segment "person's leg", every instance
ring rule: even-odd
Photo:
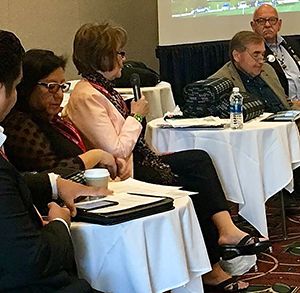
[[[232,277],[222,269],[219,263],[214,263],[216,264],[212,265],[212,271],[204,275],[203,276],[202,278],[204,283],[207,284],[212,285],[216,285]]]
[[[205,151],[197,150],[186,151],[176,152],[169,155],[161,156],[162,160],[170,165],[172,172],[178,175],[178,185],[182,186],[186,190],[198,192],[196,195],[191,196],[195,207],[198,211],[200,216],[203,218],[208,218],[217,213],[229,209],[228,204],[217,174],[211,159]]]
[[[225,240],[225,233],[236,233],[242,238],[247,233],[241,234],[239,229],[222,229],[223,225],[231,227],[233,224],[229,215],[227,202],[216,172],[212,162],[207,153],[203,151],[184,151],[162,156],[162,160],[171,166],[172,172],[179,176],[177,182],[179,186],[183,186],[184,189],[197,192],[197,194],[191,196],[201,228],[212,267],[219,262],[220,258],[219,241],[219,237],[220,233]],[[155,170],[150,167],[143,166],[135,163],[134,168],[135,178],[141,180],[148,182],[152,182],[159,183],[159,175]],[[224,271],[217,280],[217,282],[222,282],[230,278]],[[224,210],[229,216],[224,218]],[[225,221],[222,223],[218,220],[222,218]],[[217,273],[220,268],[216,265]],[[231,222],[227,223],[228,219]]]
[[[219,236],[218,244],[238,244],[247,234],[234,225],[228,210],[228,205],[221,185],[212,161],[208,154],[204,151],[200,150],[194,150],[190,151],[183,151],[164,156],[162,156],[162,160],[169,164],[173,172],[178,175],[178,183],[183,186],[184,189],[198,192],[197,194],[191,196],[198,218],[206,219],[211,218],[218,230]]]
[[[210,261],[211,265],[212,265],[220,261],[220,257],[221,257],[219,248],[218,244],[219,234],[218,236],[218,231],[211,218],[204,219],[198,216],[198,219],[201,229],[205,244]]]
[[[207,194],[199,195],[191,196],[198,219],[206,245],[211,264],[217,263],[220,259],[218,243],[219,236],[218,231],[211,218],[211,213],[208,213],[207,216],[203,216],[206,210],[210,209],[203,204],[207,201],[203,197],[207,198]],[[153,182],[157,183],[159,179],[159,174],[152,168],[148,166],[144,166],[139,164],[134,164],[134,175],[135,179],[148,182]],[[171,155],[173,161],[177,161],[178,157],[177,155]]]
[[[215,286],[219,285],[227,280],[230,280],[232,277],[222,269],[218,262],[212,266],[212,271],[202,276],[203,281],[204,285],[204,291],[205,289],[206,285],[210,285]],[[223,289],[223,292],[236,292],[240,290],[246,289],[250,286],[248,282],[239,281],[235,282],[236,281],[232,280],[231,284],[225,285]],[[237,288],[238,290],[233,290],[234,283],[236,283]]]
[[[220,245],[225,244],[235,244],[237,243],[248,234],[241,230],[234,224],[228,211],[222,211],[213,215],[212,218],[213,221],[218,230],[219,236],[218,244]]]
[[[210,261],[212,267],[212,271],[208,273],[203,276],[203,280],[204,284],[209,285],[214,285],[212,286],[218,285],[222,283],[227,280],[231,279],[231,276],[222,269],[219,264],[220,258],[220,253],[218,243],[218,237],[219,239],[218,231],[212,219],[211,218],[203,219],[200,216],[199,221],[205,244]],[[243,288],[247,288],[250,284],[243,282],[239,282],[237,287],[241,289]]]

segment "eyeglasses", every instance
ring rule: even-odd
[[[269,17],[271,18],[260,18],[253,20],[260,26],[264,26],[266,23],[268,21],[270,25],[276,25],[278,21],[278,18],[274,17]]]
[[[257,53],[259,52],[250,53],[245,47],[245,51],[257,62],[261,61],[265,62],[267,58],[266,59],[265,52],[263,53]]]
[[[58,83],[53,82],[49,83],[43,82],[38,82],[38,85],[44,86],[48,88],[49,93],[56,93],[61,88],[64,93],[68,91],[70,87],[71,83],[69,82],[60,84]]]
[[[117,54],[121,56],[123,58],[125,58],[126,52],[124,51],[117,51]]]

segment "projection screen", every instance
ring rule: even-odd
[[[168,45],[203,42],[203,41],[224,40],[231,39],[236,32],[243,30],[251,30],[250,23],[254,10],[264,3],[272,5],[278,10],[279,16],[283,21],[281,34],[285,35],[296,34],[300,34],[300,1],[296,0],[270,0],[273,2],[269,2],[258,0],[248,0],[244,1],[232,0],[219,1],[209,0],[158,0],[158,14],[159,46]]]

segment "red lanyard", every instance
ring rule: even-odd
[[[103,87],[98,84],[91,81],[88,82],[96,89],[108,98],[108,99],[118,110],[125,119],[128,115],[128,111],[127,106],[124,100],[119,93],[115,90],[113,90],[112,94],[110,93]],[[119,110],[116,106],[117,101],[121,103],[121,107]],[[116,100],[113,100],[114,99]]]
[[[8,159],[6,155],[0,146],[0,153],[4,159],[6,159],[8,162]]]
[[[86,152],[86,148],[80,135],[76,128],[70,123],[57,116],[55,116],[52,120],[52,122],[58,131],[69,140],[74,143],[84,152]]]

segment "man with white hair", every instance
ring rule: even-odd
[[[293,100],[300,100],[300,44],[295,40],[290,40],[287,42],[282,36],[278,34],[282,25],[282,19],[279,18],[277,10],[270,5],[264,4],[255,10],[251,24],[252,30],[264,37],[265,42],[266,52],[266,60],[274,69],[286,94]]]

